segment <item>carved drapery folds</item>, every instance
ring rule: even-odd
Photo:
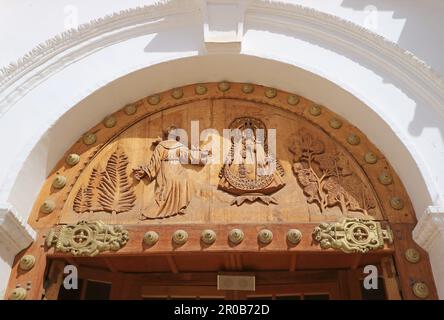
[[[354,218],[344,218],[341,222],[327,223],[322,223],[317,227],[314,230],[312,234],[314,240],[319,243],[321,248],[326,249],[332,248],[334,249],[341,250],[346,253],[366,253],[371,250],[381,249],[384,248],[384,240],[392,244],[393,238],[392,233],[387,225],[387,229],[382,229],[380,222],[370,220],[366,220]]]
[[[231,203],[239,206],[245,202],[252,202],[259,200],[268,205],[271,203],[277,204],[277,200],[270,195],[286,185],[282,179],[284,175],[284,171],[279,162],[272,153],[268,153],[268,133],[264,123],[258,119],[250,117],[241,117],[232,121],[229,127],[232,133],[230,150],[227,158],[220,172],[219,176],[220,180],[217,188],[231,194],[236,195],[236,197]]]
[[[125,245],[129,239],[128,231],[123,229],[121,225],[107,225],[100,221],[91,222],[81,221],[76,224],[65,225],[61,226],[58,230],[54,228],[50,230],[46,239],[46,247],[54,247],[56,252],[69,253],[75,256],[94,256],[104,251],[117,251]]]
[[[89,178],[87,185],[79,189],[74,199],[73,206],[74,211],[78,213],[103,211],[114,214],[130,211],[134,206],[136,198],[132,187],[130,183],[127,168],[129,163],[127,155],[123,151],[118,149],[112,154],[108,160],[104,170],[100,172],[98,168],[93,169]]]
[[[323,141],[317,138],[311,133],[305,130],[301,130],[298,135],[293,136],[289,149],[294,155],[293,170],[307,198],[307,203],[315,203],[319,206],[321,213],[325,213],[327,208],[338,206],[344,216],[350,216],[352,212],[360,212],[365,216],[372,217],[372,209],[376,208],[376,199],[366,183],[359,178],[353,170],[348,157],[341,151],[327,151],[326,147]]]

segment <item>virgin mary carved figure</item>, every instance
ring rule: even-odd
[[[134,177],[139,181],[146,177],[150,182],[155,180],[155,203],[143,209],[141,220],[148,219],[156,219],[169,217],[184,213],[191,200],[191,186],[188,179],[186,170],[182,164],[188,164],[190,159],[193,161],[194,151],[199,154],[199,164],[204,164],[208,156],[208,152],[192,148],[191,150],[186,146],[177,140],[176,127],[170,126],[163,132],[163,140],[157,143],[152,156],[148,164],[133,169]],[[190,162],[195,164],[195,161]]]
[[[279,162],[267,151],[267,131],[265,125],[261,120],[250,117],[242,117],[234,120],[229,127],[234,134],[231,138],[231,147],[227,158],[219,174],[220,180],[217,188],[237,196],[232,200],[231,205],[235,204],[239,206],[246,202],[250,202],[261,201],[267,205],[271,203],[277,204],[277,200],[270,195],[284,187],[285,183],[283,179],[284,171]]]

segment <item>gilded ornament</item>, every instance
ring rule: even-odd
[[[67,179],[66,177],[61,175],[57,175],[53,181],[52,186],[56,189],[61,189],[66,185]]]
[[[108,115],[110,116],[105,117],[103,121],[104,126],[107,128],[111,128],[115,126],[117,122],[116,118],[112,115]]]
[[[277,90],[274,88],[266,88],[264,92],[264,93],[266,97],[271,99],[276,97],[277,95]]]
[[[230,242],[234,244],[238,244],[242,242],[244,238],[244,234],[242,230],[238,229],[233,229],[229,232],[229,236],[228,237]]]
[[[9,296],[9,300],[25,300],[27,295],[27,290],[23,288],[19,287],[18,287],[14,289]]]
[[[347,138],[347,142],[351,145],[356,145],[360,144],[360,137],[358,135],[354,134],[350,134]]]
[[[387,171],[382,171],[378,178],[381,184],[386,185],[392,184],[393,180],[391,176]]]
[[[329,121],[329,123],[330,127],[334,129],[338,129],[342,127],[342,121],[336,118],[334,118]]]
[[[172,90],[171,95],[174,99],[179,99],[183,97],[184,93],[182,88],[176,88]]]
[[[185,244],[188,239],[188,233],[184,230],[176,230],[173,235],[172,239],[175,244],[180,245]]]
[[[364,157],[365,162],[369,164],[375,164],[377,161],[378,160],[376,155],[372,152],[367,152]]]
[[[327,249],[331,248],[340,250],[346,253],[366,253],[371,250],[382,249],[384,248],[384,240],[392,244],[393,240],[393,236],[390,228],[382,229],[380,222],[355,218],[344,218],[341,222],[327,223],[322,223],[314,229],[312,234],[314,241],[319,242],[321,249]]]
[[[242,87],[242,92],[248,94],[252,93],[254,90],[254,85],[250,84],[243,84]]]
[[[36,259],[35,258],[33,255],[24,255],[20,260],[19,264],[19,268],[24,271],[28,271],[32,269],[34,267]]]
[[[400,210],[404,208],[404,203],[402,199],[398,197],[395,196],[390,199],[390,204],[392,208],[396,210]]]
[[[42,204],[40,208],[40,211],[46,214],[49,214],[53,212],[55,208],[55,204],[53,200],[47,199]]]
[[[300,102],[300,98],[296,95],[290,94],[287,98],[287,100],[288,104],[292,105],[296,105]]]
[[[65,160],[68,165],[73,166],[77,164],[80,160],[80,156],[77,154],[72,153],[67,156]]]
[[[207,87],[203,85],[196,85],[195,89],[195,93],[199,95],[202,95],[207,93]]]
[[[429,295],[429,289],[427,285],[423,282],[417,282],[413,284],[412,290],[415,296],[421,299],[426,299]]]
[[[231,86],[229,82],[225,81],[218,83],[218,88],[221,92],[225,92],[229,90],[230,90]]]
[[[309,113],[313,116],[318,116],[320,115],[322,111],[320,106],[316,104],[312,105],[309,109]]]
[[[153,231],[149,231],[145,233],[143,239],[144,244],[151,246],[157,243],[159,238],[159,236],[157,232]]]
[[[258,238],[259,242],[263,244],[267,244],[271,243],[273,239],[273,235],[272,231],[271,231],[267,229],[262,229],[258,234]]]
[[[90,132],[83,134],[83,141],[85,145],[90,145],[94,144],[97,140],[96,134]]]
[[[137,108],[135,104],[130,104],[124,107],[124,113],[127,115],[132,115],[136,113],[137,112]]]
[[[150,96],[148,99],[148,103],[151,105],[157,105],[161,100],[161,98],[159,94],[157,94]]]
[[[413,264],[415,264],[419,262],[421,257],[419,251],[413,248],[410,248],[405,251],[405,257],[407,261]]]
[[[216,234],[213,230],[207,229],[202,232],[201,237],[202,242],[203,242],[208,245],[210,245],[214,243],[216,239]]]
[[[299,244],[302,238],[302,234],[300,230],[296,229],[289,229],[287,233],[287,239],[291,244],[295,245]]]
[[[89,222],[85,221],[79,221],[78,223],[65,225],[58,228],[52,228],[47,235],[45,243],[47,247],[54,247],[55,252],[70,253],[75,256],[88,256],[92,257],[104,251],[116,251],[122,248],[129,240],[129,232],[119,225],[108,225],[100,221]]]

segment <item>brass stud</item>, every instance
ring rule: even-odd
[[[419,262],[421,257],[419,251],[413,248],[410,248],[405,251],[405,257],[407,261],[413,264],[415,264]]]
[[[150,96],[148,99],[148,103],[151,105],[157,105],[161,100],[161,98],[159,94],[157,94]]]
[[[110,116],[105,117],[103,121],[104,126],[107,128],[111,128],[115,126],[117,122],[116,118],[112,115],[108,115]]]
[[[53,212],[55,208],[55,204],[53,200],[47,199],[42,204],[40,208],[40,211],[46,214],[49,214]]]
[[[267,229],[262,229],[258,234],[258,238],[259,242],[263,244],[267,244],[271,243],[273,239],[273,235],[272,231],[271,231]]]
[[[20,260],[19,264],[19,268],[24,271],[28,271],[32,269],[34,267],[36,259],[35,258],[33,255],[24,255]]]
[[[182,88],[176,88],[172,90],[171,95],[174,99],[179,99],[183,97],[184,93]]]
[[[299,244],[302,238],[302,234],[300,230],[296,229],[290,229],[287,233],[287,239],[291,244],[295,245]]]
[[[378,160],[376,155],[372,152],[367,152],[364,157],[365,162],[369,164],[375,164],[377,161]]]
[[[315,104],[311,106],[310,105],[309,112],[312,116],[319,116],[322,112],[321,107],[319,105]]]
[[[206,86],[202,85],[196,85],[195,89],[195,93],[199,95],[201,95],[206,94],[208,89],[207,88]]]
[[[300,102],[300,98],[297,95],[291,94],[287,97],[287,100],[288,104],[292,105],[296,105]]]
[[[266,97],[271,99],[276,97],[277,95],[277,90],[274,88],[266,88],[264,92],[264,94]]]
[[[27,295],[27,290],[23,288],[19,287],[13,290],[9,296],[9,300],[25,300]]]
[[[382,171],[384,172],[381,172],[378,178],[381,184],[386,185],[392,184],[393,180],[391,176],[387,171]]]
[[[238,229],[233,229],[229,232],[229,236],[228,237],[230,242],[234,244],[238,244],[242,242],[244,238],[244,234],[242,230]]]
[[[426,299],[429,295],[429,289],[427,285],[423,282],[417,282],[413,284],[412,290],[415,296],[421,299]]]
[[[173,235],[172,239],[175,244],[180,245],[181,245],[187,242],[188,238],[188,233],[184,230],[176,230]]]
[[[83,143],[86,145],[90,145],[94,144],[97,140],[96,134],[90,132],[83,134]]]
[[[145,245],[151,246],[157,243],[159,238],[159,236],[157,232],[153,231],[149,231],[144,234],[143,241]]]
[[[254,85],[250,84],[243,84],[242,87],[242,92],[248,94],[252,93],[253,92],[255,88]]]
[[[68,165],[73,166],[77,164],[80,160],[80,156],[77,154],[72,153],[67,156],[65,160]]]
[[[332,118],[334,119],[330,119],[329,123],[330,127],[334,129],[338,129],[342,127],[342,121],[336,118]]]
[[[202,242],[208,245],[209,245],[213,244],[216,240],[216,234],[213,230],[207,229],[202,232],[201,237]]]
[[[360,137],[358,135],[354,134],[350,134],[347,138],[347,142],[351,145],[356,145],[360,144]]]
[[[218,88],[221,92],[225,92],[229,90],[230,90],[231,86],[229,82],[225,81],[221,81],[223,82],[218,83]]]
[[[400,210],[404,208],[404,203],[402,199],[396,196],[390,199],[390,204],[392,208],[396,210]]]
[[[62,189],[66,184],[67,179],[66,177],[61,175],[57,175],[53,181],[52,186],[53,188],[58,189]]]
[[[127,115],[132,115],[136,113],[137,112],[137,108],[135,104],[130,104],[124,107],[124,113]]]

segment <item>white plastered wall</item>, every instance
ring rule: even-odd
[[[417,52],[437,70],[444,71],[444,62],[436,58],[436,52],[443,44],[437,41],[428,43],[426,37],[404,36],[401,27],[422,20],[415,15],[414,4],[407,5],[411,10],[399,9],[395,1],[372,1],[376,6],[385,7],[374,31],[392,41],[400,43],[400,48],[347,21],[366,26],[364,6],[360,11],[359,1],[291,1],[295,3],[313,6],[317,11],[272,1],[224,1],[228,7],[225,27],[205,14],[210,6],[219,5],[220,1],[182,1],[168,1],[135,15],[122,14],[111,19],[109,25],[97,24],[89,26],[94,35],[68,45],[64,42],[59,50],[37,65],[20,69],[28,72],[8,82],[0,94],[0,150],[8,150],[0,160],[0,202],[3,216],[26,218],[42,183],[56,162],[76,139],[105,116],[127,103],[156,92],[191,83],[224,80],[254,82],[297,93],[327,106],[359,127],[384,153],[404,182],[419,218],[432,212],[440,217],[444,186],[444,173],[440,168],[444,160],[443,133],[444,126],[442,81],[437,76],[401,48]],[[85,1],[47,1],[37,8],[28,1],[2,1],[9,10],[31,15],[43,14],[51,6],[51,12],[62,12],[65,5],[74,4],[78,7],[80,24],[126,8],[135,7],[150,1],[128,1],[115,4],[96,2],[87,6]],[[33,33],[24,33],[25,29],[0,12],[7,19],[0,22],[16,26],[21,37],[10,32],[0,35],[0,39],[9,43],[8,50],[0,54],[0,63],[15,60],[27,50],[64,29],[56,13],[33,28]],[[440,296],[444,296],[443,254],[436,245],[429,245],[432,265]],[[12,259],[17,250],[0,251],[0,289],[6,285]],[[438,18],[436,1],[430,1],[430,7],[416,11],[418,15],[431,14],[425,25],[432,31]],[[225,37],[218,47],[211,44],[219,38],[212,33],[218,29],[234,31],[231,43]],[[21,248],[32,239],[32,233],[23,228]],[[400,22],[398,10],[413,20]],[[428,232],[422,232],[417,238],[426,243]],[[5,239],[13,234],[6,229],[0,233]],[[239,17],[233,18],[232,11],[239,10]]]

